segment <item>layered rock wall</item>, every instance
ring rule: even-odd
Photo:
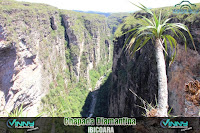
[[[110,48],[111,42],[109,39],[110,33],[110,31],[107,25],[106,18],[103,16],[94,14],[90,14],[80,13],[69,11],[65,11],[62,15],[63,24],[66,30],[66,35],[68,42],[67,47],[70,51],[72,62],[71,74],[76,77],[76,82],[80,81],[80,78],[86,78],[90,83],[89,78],[89,70],[94,69],[92,68],[96,69],[99,64],[106,64],[111,61],[110,55],[111,57],[112,53],[112,52]]]

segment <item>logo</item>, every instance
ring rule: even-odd
[[[197,11],[196,6],[196,5],[191,3],[191,2],[187,0],[185,0],[181,1],[178,5],[177,3],[174,7],[176,8],[174,10],[173,8],[173,13],[180,14],[197,14],[199,12],[199,8]]]
[[[21,128],[25,129],[29,129],[26,131],[30,131],[35,130],[40,128],[36,127],[35,129],[34,125],[35,125],[34,121],[30,122],[32,121],[19,121],[16,119],[9,119],[6,124],[8,128],[19,128],[23,129]]]
[[[182,130],[181,131],[189,130],[193,128],[192,127],[188,128],[188,121],[172,121],[169,119],[163,119],[160,123],[161,127],[166,128],[181,128]]]

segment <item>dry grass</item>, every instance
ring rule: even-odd
[[[143,104],[143,107],[138,105],[135,105],[145,110],[145,113],[142,114],[143,116],[148,117],[156,117],[157,109],[156,110],[157,106],[157,99],[156,101],[156,105],[152,105],[152,103],[148,103],[148,102],[144,100],[140,97],[133,91],[130,89],[128,90],[132,92],[130,93],[133,93],[136,97],[140,99]]]
[[[149,111],[147,113],[146,111],[146,116],[149,117],[156,117],[157,109],[153,108]]]
[[[193,81],[191,81],[185,85],[185,89],[186,95],[185,96],[186,100],[190,101],[194,103],[194,105],[199,106],[200,104],[200,82],[197,80]]]

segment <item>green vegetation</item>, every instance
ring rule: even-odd
[[[71,53],[76,55],[79,56],[80,50],[78,45],[70,44],[70,47]]]
[[[123,19],[125,19],[128,15],[129,17],[130,13],[112,13],[109,17],[108,15],[108,20],[107,21],[108,25],[111,30],[111,33],[114,34],[116,30],[119,25],[119,24],[123,23]]]
[[[93,116],[96,117],[94,116],[108,117],[108,108],[109,104],[108,106],[109,100],[109,90],[112,86],[111,85],[112,76],[111,75],[111,71],[107,73],[106,76],[102,82],[102,84],[100,88],[97,96],[97,100],[94,113]]]
[[[92,42],[92,37],[95,31],[96,32],[98,30],[102,30],[102,26],[106,20],[106,19],[103,15],[95,14],[90,14],[77,12],[73,11],[65,10],[60,10],[60,14],[68,14],[69,16],[69,21],[70,21],[74,24],[70,25],[70,29],[77,37],[77,38],[81,44],[84,40],[84,42]]]
[[[72,61],[71,52],[70,54],[70,49],[66,49],[65,51],[66,63],[68,64],[72,64],[71,59]]]
[[[19,107],[15,108],[13,112],[8,113],[8,116],[11,117],[25,117],[23,113],[24,113],[23,108],[23,104]]]
[[[111,65],[113,65],[111,63],[105,64],[98,63],[100,64],[97,66],[97,69],[93,69],[89,71],[90,79],[92,88],[94,89],[96,84],[100,77],[106,74],[107,74],[108,70],[111,69]]]
[[[93,95],[94,92],[95,94],[97,90],[98,92],[97,96],[96,100],[97,99],[94,112],[93,115],[93,117],[98,116],[106,117],[108,116],[108,112],[109,90],[111,86],[111,82],[112,78],[111,73],[111,69],[110,72],[109,70],[102,81],[101,85],[99,89],[91,92],[89,93],[86,100],[85,99],[85,103],[82,109],[83,109],[81,113],[82,117],[87,117],[90,109],[91,103],[93,99],[92,95]]]
[[[88,55],[84,52],[83,53],[81,57],[80,71],[80,77],[84,77],[84,73],[86,72],[88,63],[87,62]]]
[[[60,73],[57,77],[57,80],[53,83],[50,84],[50,92],[42,99],[43,107],[43,111],[45,111],[46,112],[48,116],[59,117],[65,116],[66,117],[73,117],[71,116],[77,117],[81,116],[80,113],[85,102],[85,100],[89,92],[86,87],[85,85],[86,81],[82,80],[79,83],[75,84],[68,83],[68,88],[65,84],[63,76],[60,75]],[[74,88],[69,88],[72,87]]]
[[[0,10],[12,11],[14,9],[18,9],[29,10],[33,12],[33,13],[37,12],[41,13],[45,13],[43,14],[50,12],[48,11],[53,11],[57,10],[57,8],[52,6],[50,6],[46,4],[29,3],[27,2],[19,2],[12,0],[0,0]]]
[[[0,16],[3,23],[7,23],[5,29],[7,33],[7,37],[6,39],[8,44],[13,42],[17,42],[19,38],[22,33],[27,36],[31,37],[29,38],[25,36],[26,42],[27,44],[31,44],[31,40],[30,38],[34,38],[35,37],[31,34],[33,31],[33,29],[38,31],[41,35],[39,36],[43,36],[44,31],[51,30],[51,28],[49,25],[50,21],[49,14],[55,14],[55,11],[60,11],[56,8],[45,4],[40,4],[24,2],[19,2],[12,0],[1,0],[0,3],[0,12],[1,12]],[[63,27],[60,25],[58,25],[58,31],[52,31],[50,32],[52,36],[47,39],[49,40],[53,40],[57,34],[61,36],[63,36]],[[22,26],[17,26],[20,25]],[[40,26],[43,25],[42,27]]]
[[[98,72],[99,71],[94,70],[90,70],[89,74],[90,76],[91,84],[93,89],[95,86],[97,81],[99,80],[100,76]]]
[[[64,99],[63,94],[66,93],[65,87],[66,88],[65,84],[64,79],[60,74],[59,76],[58,74],[57,79],[55,84],[53,83],[50,84],[50,91],[48,95],[46,95],[46,97],[42,99],[43,106],[43,110],[41,110],[47,112],[49,116],[50,116],[54,115],[52,116],[58,116],[63,114],[64,112],[63,113],[65,106],[64,102],[65,103]]]
[[[7,116],[2,116],[5,117],[27,117],[28,113],[24,111],[24,105],[22,104],[20,105],[11,111],[10,113],[6,111],[7,112]],[[36,116],[34,117],[38,117],[42,116],[43,112],[40,113]]]

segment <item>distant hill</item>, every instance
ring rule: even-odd
[[[109,17],[108,15],[108,25],[111,30],[112,34],[114,34],[118,26],[122,23],[123,23],[123,21],[126,17],[130,15],[130,13],[112,13],[112,15],[111,13]]]
[[[107,17],[111,15],[112,13],[105,12],[91,11],[84,11],[78,10],[74,10],[72,11],[81,12],[87,13],[98,14],[103,15]]]

